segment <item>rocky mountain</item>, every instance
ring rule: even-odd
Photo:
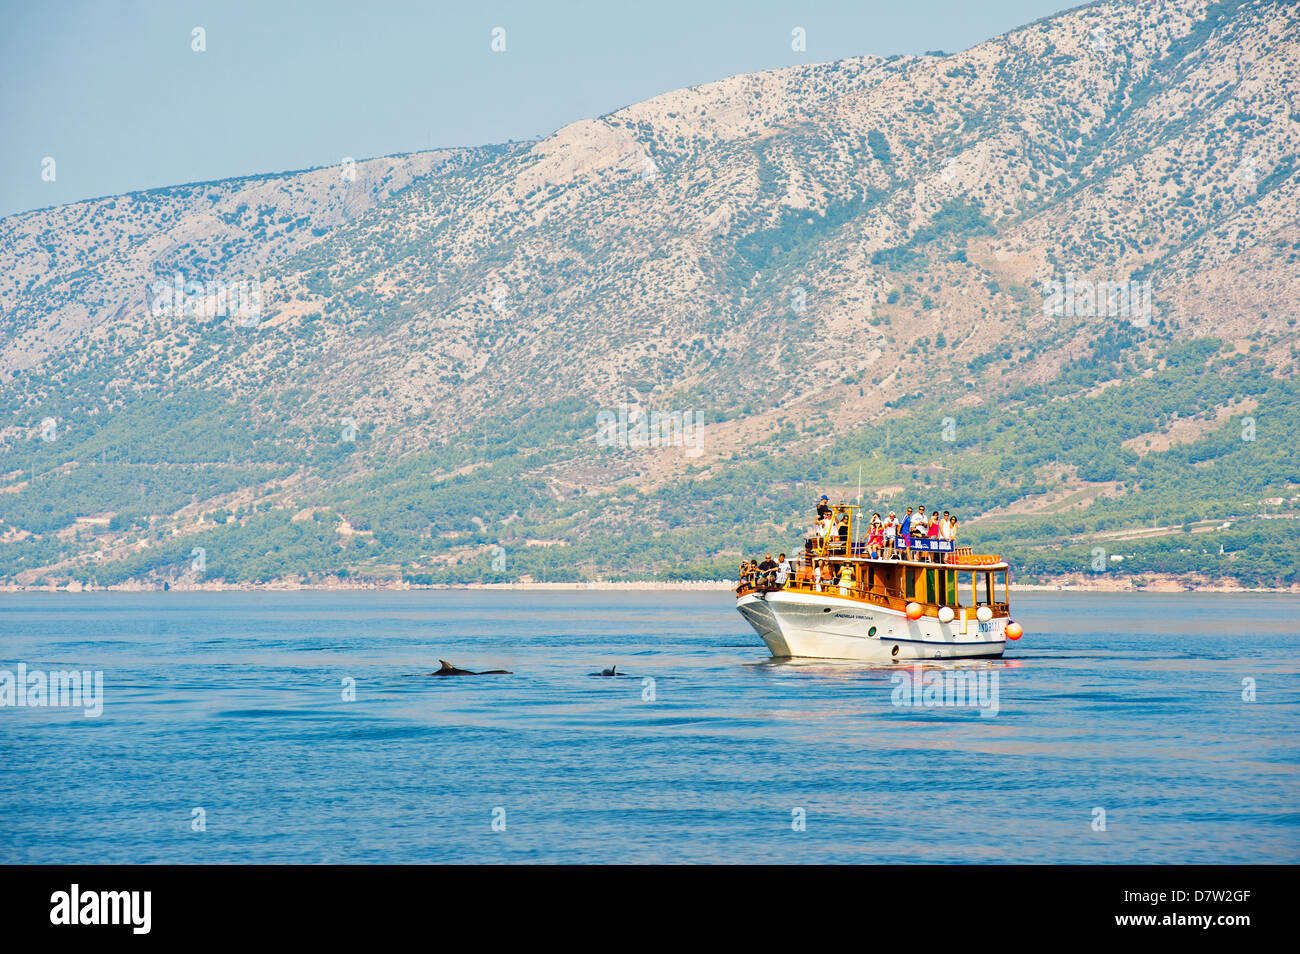
[[[156,190],[7,217],[0,245],[0,574],[15,583],[362,577],[413,580],[721,576],[743,552],[795,544],[813,488],[835,488],[875,509],[914,501],[960,511],[975,542],[1004,549],[1030,577],[1300,585],[1290,532],[1300,480],[1289,438],[1300,416],[1295,394],[1300,126],[1300,7],[1290,2],[1110,1],[1049,17],[955,55],[858,59],[739,76],[657,97],[528,143],[373,159],[298,173]]]

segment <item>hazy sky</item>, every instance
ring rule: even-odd
[[[340,159],[538,137],[580,118],[596,116],[666,91],[750,71],[859,55],[959,50],[1042,16],[1076,5],[1058,0],[838,0],[711,2],[409,2],[405,0],[316,0],[312,2],[185,2],[0,0],[0,215],[137,189],[324,165]],[[792,51],[791,30],[806,31],[807,52]],[[505,52],[492,51],[493,29],[505,29]],[[206,51],[194,52],[194,28],[203,28]],[[46,157],[53,158],[54,181],[45,181]]]

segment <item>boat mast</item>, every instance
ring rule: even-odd
[[[860,517],[861,511],[862,489],[862,463],[859,464],[858,480],[857,503],[859,510],[859,514],[854,516]],[[861,542],[861,533],[858,519],[854,519],[854,536],[852,540],[853,549],[856,549],[856,545]]]

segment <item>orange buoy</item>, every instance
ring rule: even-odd
[[[921,605],[915,602],[909,602],[906,607],[906,614],[907,618],[914,621],[920,619],[923,615],[923,609]]]
[[[1021,625],[1010,620],[1005,627],[1005,634],[1007,639],[1014,640],[1018,640],[1023,634],[1023,629]]]

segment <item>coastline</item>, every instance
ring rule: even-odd
[[[179,582],[167,585],[133,582],[103,586],[75,584],[37,586],[11,583],[0,584],[0,593],[61,593],[224,592],[264,592],[337,591],[341,592],[447,590],[587,591],[733,591],[736,582],[729,580],[679,581],[645,581],[478,582],[419,584],[402,581],[338,582],[312,582],[282,580],[267,583]],[[1102,580],[1080,579],[1046,583],[1013,583],[1014,590],[1021,592],[1227,593],[1300,594],[1300,584],[1284,587],[1246,587],[1231,583],[1207,583],[1181,580],[1175,577],[1153,577],[1139,581],[1133,578]]]

